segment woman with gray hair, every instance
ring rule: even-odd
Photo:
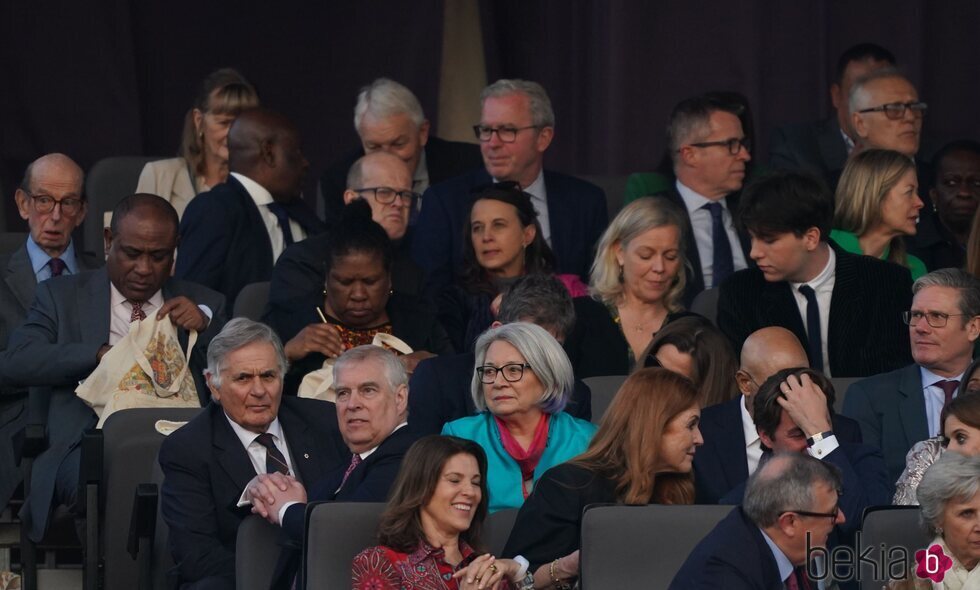
[[[559,343],[545,329],[533,324],[517,322],[490,329],[476,341],[475,368],[472,384],[473,402],[482,413],[446,423],[441,434],[470,439],[484,447],[488,458],[489,509],[493,511],[521,506],[537,480],[546,470],[579,454],[586,449],[596,429],[595,425],[562,412],[575,384],[570,362]]]
[[[952,559],[952,564],[940,582],[934,583],[932,587],[948,590],[962,590],[980,588],[980,570],[977,566],[980,561],[980,457],[969,457],[953,452],[947,452],[926,471],[916,493],[921,508],[923,521],[935,538],[930,547],[938,544],[944,554]]]

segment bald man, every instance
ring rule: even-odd
[[[700,504],[717,504],[724,496],[744,482],[757,468],[764,450],[752,417],[752,401],[759,388],[770,376],[783,369],[809,366],[808,358],[797,337],[789,330],[776,326],[759,329],[748,336],[743,344],[736,381],[743,396],[702,410],[700,426],[705,442],[695,455],[694,465],[697,497],[696,502]],[[853,420],[837,415],[832,415],[833,429],[839,440],[846,442],[861,442],[860,427]]]
[[[99,267],[101,258],[78,251],[70,233],[83,221],[87,208],[83,193],[84,173],[74,161],[64,154],[54,153],[40,157],[27,167],[21,184],[14,194],[19,213],[29,226],[29,235],[23,244],[12,253],[0,253],[0,267],[3,271],[3,278],[0,282],[0,352],[5,350],[11,333],[23,321],[32,302],[37,284],[53,276],[70,275]],[[26,389],[6,387],[0,389],[0,474],[0,511],[4,507],[21,479],[11,444],[11,435],[21,429],[26,418],[23,411]]]
[[[241,289],[251,283],[269,281],[274,264],[287,246],[323,231],[324,227],[315,214],[301,199],[302,182],[308,166],[300,147],[299,133],[293,124],[281,114],[257,107],[243,112],[233,123],[228,136],[230,174],[226,182],[194,198],[185,210],[180,226],[180,244],[175,273],[177,277],[200,283],[224,294],[231,310]]]

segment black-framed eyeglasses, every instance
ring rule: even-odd
[[[832,524],[836,523],[838,516],[840,513],[840,508],[837,504],[830,513],[822,513],[799,510],[788,510],[783,513],[793,513],[799,516],[818,518],[829,518]]]
[[[516,382],[521,380],[523,376],[525,368],[531,368],[531,365],[527,363],[509,363],[498,367],[488,365],[476,367],[476,372],[483,384],[491,384],[495,382],[498,373],[500,373],[507,382]]]
[[[903,312],[903,320],[907,325],[912,326],[917,325],[920,320],[924,318],[930,327],[937,328],[941,328],[946,326],[950,317],[965,316],[969,314],[950,314],[932,311],[928,312],[913,310]]]
[[[40,213],[48,213],[54,210],[56,205],[61,207],[62,214],[69,215],[73,215],[77,213],[81,210],[83,203],[82,199],[71,197],[67,197],[59,200],[49,195],[43,194],[38,195],[27,193],[34,203],[34,208]]]
[[[921,118],[929,107],[925,102],[909,102],[907,103],[890,103],[874,107],[859,110],[857,113],[883,112],[889,120],[898,120],[904,117],[906,110],[910,110],[915,118]]]
[[[727,140],[723,140],[706,142],[701,142],[686,144],[693,147],[703,148],[717,146],[723,146],[727,148],[730,155],[737,155],[743,146],[747,151],[751,151],[751,142],[748,138],[744,137],[742,138],[732,138]]]
[[[489,142],[495,132],[500,141],[506,143],[511,143],[515,141],[519,132],[523,130],[541,128],[537,125],[533,125],[522,127],[505,126],[497,127],[492,127],[478,124],[473,126],[474,133],[478,140],[482,142]]]
[[[408,190],[399,190],[389,187],[382,186],[380,187],[370,187],[351,189],[358,194],[366,192],[373,193],[376,201],[381,204],[390,204],[394,202],[397,196],[403,203],[410,206],[420,195],[418,193]]]

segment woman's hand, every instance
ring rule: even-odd
[[[496,590],[502,587],[504,579],[514,580],[521,566],[512,560],[504,559],[497,560],[492,554],[485,554],[476,558],[466,567],[457,572],[453,577],[460,581],[459,590]]]
[[[318,352],[329,358],[337,358],[344,350],[340,335],[336,327],[331,324],[320,323],[308,325],[285,344],[284,350],[287,357],[291,362],[302,359],[311,353]]]

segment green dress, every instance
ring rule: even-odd
[[[833,229],[830,234],[830,238],[846,251],[856,254],[864,254],[860,246],[858,236],[852,232],[839,229]],[[928,273],[925,265],[922,260],[910,254],[906,254],[907,262],[906,266],[909,268],[913,281]],[[889,250],[887,247],[880,259],[886,260],[889,254]]]

